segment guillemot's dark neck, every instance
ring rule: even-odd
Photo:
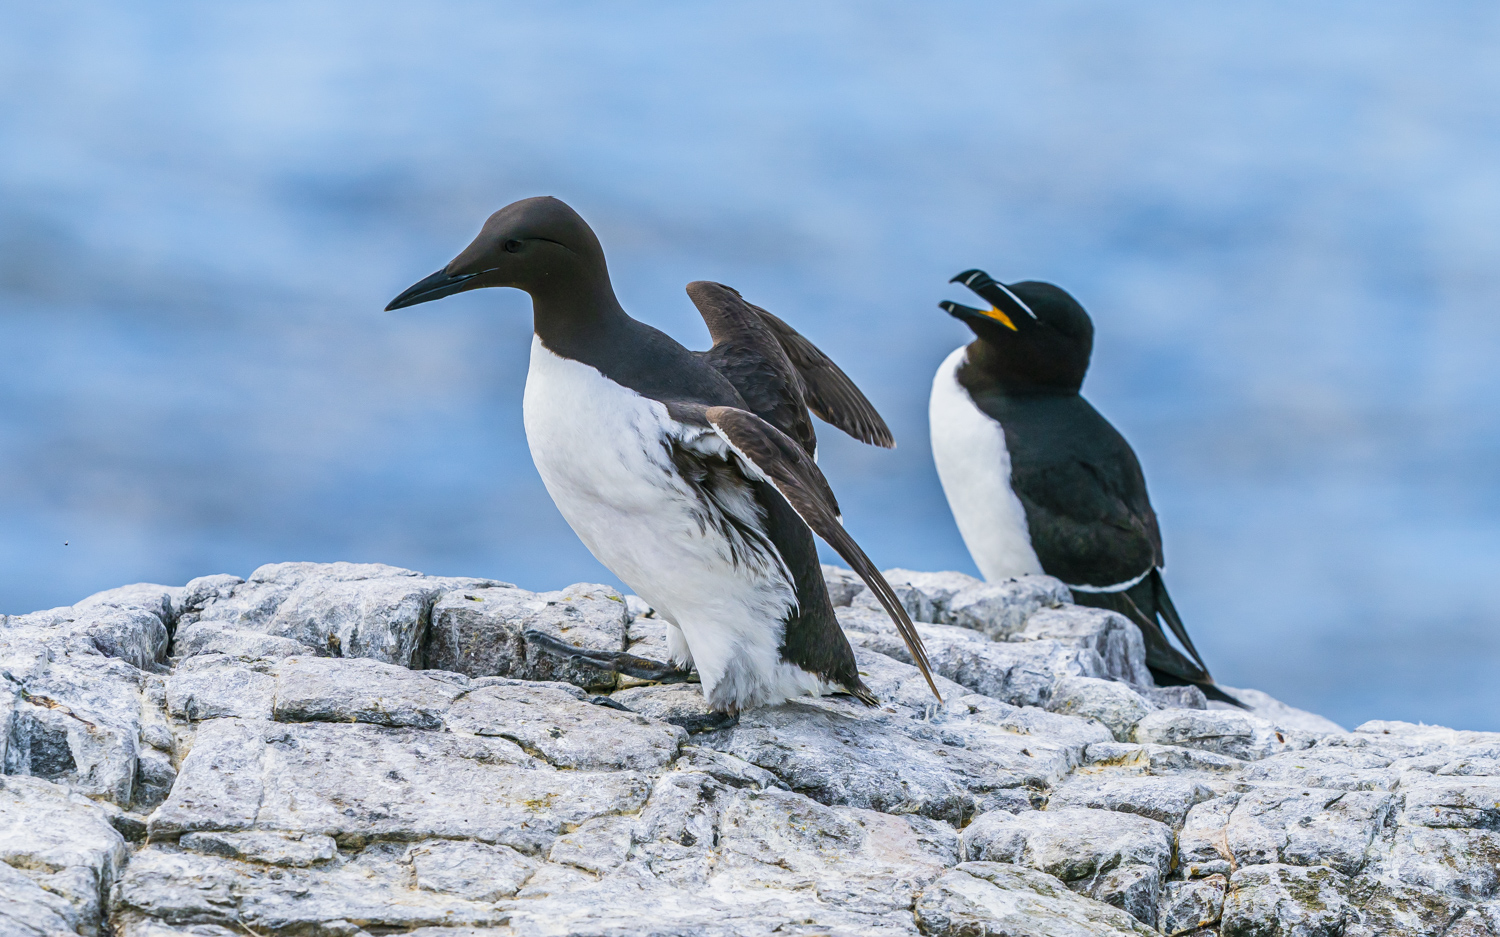
[[[629,316],[618,301],[601,263],[596,269],[558,272],[526,287],[533,300],[534,331],[544,347],[555,355],[593,367],[607,378],[642,395],[660,401],[690,401],[703,404],[745,407],[744,401],[727,378],[664,333]]]
[[[533,301],[533,331],[549,349],[559,355],[577,360],[589,360],[598,349],[607,348],[634,322],[618,301],[606,270],[573,271],[555,273],[526,288]]]

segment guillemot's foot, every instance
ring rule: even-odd
[[[596,668],[641,680],[659,683],[686,683],[696,679],[693,671],[680,669],[674,664],[656,661],[627,653],[588,649],[569,644],[541,631],[533,629],[522,634],[529,646],[555,657],[587,664]]]
[[[683,728],[691,734],[727,729],[738,725],[740,717],[738,712],[719,712],[715,711],[701,714],[686,714],[665,717],[665,721]]]

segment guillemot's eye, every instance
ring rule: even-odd
[[[505,241],[503,248],[506,252],[515,253],[519,252],[522,249],[523,245],[522,241],[514,239]]]

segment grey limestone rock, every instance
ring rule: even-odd
[[[678,726],[636,714],[578,700],[570,694],[548,687],[502,685],[476,688],[464,694],[447,714],[446,723],[451,730],[508,739],[534,756],[558,768],[585,770],[648,770],[661,768],[675,758],[688,733]]]
[[[930,608],[931,617],[919,619],[936,623],[952,623],[951,603],[954,597],[964,590],[983,585],[983,580],[958,572],[923,572],[897,568],[883,571],[883,575],[892,586],[898,588],[906,586],[919,590],[924,596],[926,606]]]
[[[985,809],[1028,809],[1076,764],[1087,742],[1107,735],[1103,731],[1053,738],[1018,730],[1017,709],[997,704],[1000,714],[973,707],[959,686],[939,679],[939,689],[951,703],[938,708],[915,668],[867,651],[856,651],[861,673],[883,704],[872,709],[846,697],[809,700],[743,713],[735,726],[699,735],[699,744],[726,752],[768,770],[788,786],[824,803],[900,813],[914,813],[958,823]],[[1040,713],[1060,725],[1082,721]]]
[[[1173,852],[1173,832],[1164,824],[1148,818],[1110,811],[1081,808],[1050,808],[1044,812],[1036,811],[1013,814],[998,811],[981,815],[964,832],[961,843],[966,860],[1004,862],[1028,866],[1056,877],[1071,889],[1125,909],[1148,926],[1156,926],[1161,883],[1170,869]]]
[[[1035,642],[1016,644],[992,641],[967,629],[941,625],[918,625],[933,670],[969,690],[1016,705],[1044,706],[1048,703],[1059,676],[1086,668],[1097,672],[1072,649],[1053,642]],[[904,642],[896,631],[861,631],[857,628],[869,625],[867,620],[841,614],[840,618],[852,644],[907,663],[913,663]]]
[[[1076,894],[1050,875],[1010,864],[987,862],[966,862],[955,867],[923,891],[916,907],[916,918],[924,934],[963,937],[978,935],[998,937],[1122,937],[1129,934],[1144,937],[1158,933],[1122,910]]]
[[[1244,760],[1257,760],[1277,752],[1307,747],[1312,740],[1304,734],[1282,729],[1258,717],[1237,711],[1221,710],[1188,710],[1175,709],[1153,712],[1143,717],[1132,730],[1132,740],[1139,743],[1151,743],[1200,749]]]
[[[171,717],[192,722],[224,718],[270,719],[274,705],[276,682],[270,661],[249,661],[220,654],[205,654],[184,660],[166,682],[166,708]]]
[[[1317,735],[1346,732],[1341,726],[1329,719],[1288,705],[1259,690],[1235,688],[1224,686],[1224,690],[1238,699],[1254,714],[1284,728]],[[1221,709],[1235,709],[1230,704],[1217,701],[1209,701],[1206,708]]]
[[[1104,610],[1071,605],[1041,609],[1026,619],[1025,627],[1011,639],[1022,641],[1053,641],[1095,654],[1100,662],[1097,673],[1085,673],[1081,675],[1105,677],[1134,685],[1152,686],[1152,680],[1146,664],[1144,642],[1138,628],[1122,616]]]
[[[891,582],[891,586],[898,599],[914,622],[933,622],[937,620],[937,609],[931,597],[926,591],[906,582]],[[861,609],[882,615],[887,614],[874,593],[867,589],[855,595],[850,604],[850,608]]]
[[[317,653],[315,649],[292,639],[233,627],[217,621],[199,621],[181,628],[174,637],[173,646],[174,657],[185,658],[205,654],[220,654],[237,657],[256,658],[276,658],[301,655],[312,656]]]
[[[1164,887],[1158,925],[1161,932],[1168,937],[1177,937],[1217,925],[1222,917],[1227,881],[1223,875],[1213,875],[1200,879],[1167,882]]]
[[[143,747],[138,752],[137,773],[132,792],[134,809],[149,811],[161,803],[168,795],[176,778],[176,770],[168,753],[155,748]]]
[[[28,775],[64,783],[84,794],[104,798],[124,808],[132,802],[142,733],[142,688],[146,675],[130,664],[101,654],[94,646],[68,642],[49,646],[35,645],[19,680],[0,678],[0,718],[4,723],[4,769],[7,774]]]
[[[651,660],[666,662],[671,658],[667,640],[668,623],[663,619],[652,617],[632,618],[627,627],[626,649],[631,654]],[[623,688],[641,683],[621,674],[618,683]]]
[[[134,801],[144,726],[143,693],[148,673],[163,668],[172,618],[170,589],[141,585],[100,593],[72,606],[18,616],[0,616],[0,764],[6,774],[34,776],[63,783],[80,792],[127,808]]]
[[[556,592],[534,593],[512,587],[464,588],[444,593],[433,607],[433,627],[424,662],[427,667],[477,676],[499,675],[525,679],[565,681],[592,690],[614,689],[617,675],[587,665],[553,657],[530,646],[525,633],[533,629],[581,648],[614,651],[626,650],[628,611],[624,596],[608,586],[580,583]]]
[[[1128,685],[1120,681],[1069,675],[1057,681],[1047,705],[1048,709],[1054,712],[1094,719],[1106,726],[1117,740],[1127,741],[1136,723],[1157,708]]]
[[[1366,748],[1333,744],[1273,755],[1247,766],[1244,773],[1245,780],[1262,783],[1347,790],[1393,790],[1400,783],[1402,771],[1393,765],[1395,757]]]
[[[404,726],[427,729],[441,728],[445,714],[456,699],[470,691],[468,678],[439,671],[414,671],[368,659],[343,660],[293,657],[282,660],[275,666],[275,696],[271,714],[278,722],[355,722],[395,727]]]
[[[99,606],[115,608],[139,608],[156,615],[163,625],[170,629],[174,626],[186,592],[185,587],[172,587],[155,584],[139,583],[102,591],[87,597],[74,605],[75,610]]]
[[[1075,774],[1054,791],[1049,801],[1049,810],[1064,807],[1078,807],[1110,810],[1139,815],[1164,823],[1175,830],[1182,827],[1190,810],[1195,806],[1216,796],[1216,791],[1201,781],[1190,778],[1168,777],[1110,777]]]
[[[1137,630],[1118,615],[1069,605],[1066,587],[1042,576],[985,584],[957,573],[888,572],[932,652],[941,704],[911,662],[889,619],[851,572],[824,568],[875,708],[838,695],[728,715],[710,712],[697,683],[651,684],[536,652],[530,630],[584,647],[665,658],[667,625],[637,599],[589,584],[538,594],[489,580],[440,578],[375,564],[289,564],[172,587],[137,585],[98,594],[73,605],[0,621],[0,934],[142,937],[348,937],[397,932],[433,937],[553,935],[1303,934],[1500,936],[1500,735],[1388,721],[1348,731],[1252,691],[1238,691],[1253,711],[1208,707],[1198,689],[1152,687]]]
[[[1294,935],[1298,937],[1341,937],[1356,914],[1348,900],[1350,884],[1345,876],[1329,868],[1307,868],[1271,864],[1253,866],[1236,871],[1230,879],[1222,915],[1222,934],[1226,937],[1259,937],[1263,935]]]
[[[182,628],[200,622],[222,622],[226,629],[256,632],[293,640],[329,657],[366,657],[407,667],[419,665],[431,618],[433,604],[441,594],[457,589],[501,586],[492,580],[427,577],[415,571],[376,564],[330,563],[281,563],[259,567],[244,581],[231,576],[202,577],[186,585],[178,621]]]
[[[1175,686],[1163,687],[1145,686],[1137,684],[1135,688],[1147,699],[1161,708],[1194,709],[1204,709],[1209,708],[1207,699],[1202,690],[1195,686]]]
[[[24,777],[0,777],[0,934],[77,934],[93,937],[104,932],[106,913],[104,899],[128,857],[126,843],[110,822],[110,812],[103,806],[46,780]]]
[[[204,854],[280,866],[307,867],[331,861],[338,855],[336,844],[332,837],[316,834],[251,831],[231,832],[190,832],[182,836],[179,842],[183,849]]]
[[[951,625],[917,624],[917,632],[921,635],[934,671],[972,691],[1020,706],[1048,706],[1060,679],[1070,676],[1108,677],[1104,660],[1091,648],[1073,642],[1048,639],[1004,641],[994,641],[973,630]],[[852,644],[907,663],[913,663],[904,642],[884,613],[856,606],[836,612]]]
[[[264,830],[323,834],[352,846],[383,839],[461,838],[508,845],[531,855],[543,851],[559,835],[592,817],[637,810],[649,791],[649,778],[629,770],[602,772],[557,769],[505,739],[456,733],[358,724],[311,723],[287,724],[217,719],[200,728],[171,795],[150,817],[153,840],[196,831]]]
[[[506,846],[455,840],[435,840],[411,848],[406,857],[413,867],[417,888],[478,902],[493,902],[513,896],[534,875],[539,863]]]
[[[1085,763],[1094,771],[1110,770],[1116,773],[1164,775],[1186,775],[1207,777],[1234,775],[1246,769],[1246,763],[1239,759],[1207,751],[1170,745],[1102,742],[1089,745],[1085,755]]]
[[[273,866],[152,845],[134,856],[114,895],[117,912],[124,916],[147,916],[171,923],[213,924],[256,933],[298,933],[327,934],[328,922],[347,922],[355,927],[342,932],[351,937],[361,929],[406,929],[427,925],[501,925],[507,917],[492,904],[413,887],[411,864],[403,860],[408,846],[395,843],[374,843],[346,861],[305,868]]]
[[[953,595],[948,602],[947,623],[978,631],[997,641],[1007,640],[1022,631],[1031,617],[1038,611],[1071,603],[1071,594],[1063,583],[1048,576],[1021,576],[1011,579],[973,585]]]
[[[825,583],[829,592],[831,602],[835,608],[849,606],[856,597],[865,591],[867,587],[856,573],[849,569],[827,564],[821,566]]]
[[[1208,871],[1221,871],[1220,861],[1235,867],[1274,863],[1329,866],[1349,876],[1360,872],[1367,863],[1371,846],[1387,825],[1395,805],[1395,797],[1383,792],[1263,787],[1206,801],[1193,807],[1179,836],[1180,862]]]

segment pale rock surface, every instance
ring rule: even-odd
[[[81,795],[41,779],[25,777],[0,777],[0,933],[28,933],[16,925],[27,925],[37,934],[74,933],[92,936],[102,933],[105,916],[104,899],[128,858],[126,843],[111,823],[109,810]]]
[[[1125,683],[1115,680],[1069,675],[1056,681],[1046,707],[1053,712],[1098,720],[1120,741],[1128,741],[1132,730],[1147,714],[1156,710],[1156,706]]]
[[[1127,935],[1152,935],[1158,932],[1119,909],[1075,894],[1052,876],[1016,865],[990,862],[963,862],[923,892],[915,912],[923,933],[968,937],[973,934],[988,937],[1123,937]]]
[[[609,586],[581,583],[556,592],[536,593],[503,585],[486,588],[462,588],[442,594],[432,609],[432,637],[426,649],[425,667],[478,676],[498,675],[531,680],[563,681],[594,690],[612,690],[618,681],[614,674],[542,653],[531,646],[525,634],[532,629],[581,648],[622,652],[628,648],[627,626],[630,616],[625,597]]]
[[[1348,899],[1349,881],[1338,872],[1324,867],[1310,868],[1270,864],[1253,866],[1237,871],[1231,876],[1222,914],[1222,933],[1227,937],[1254,937],[1261,934],[1279,934],[1336,937],[1343,934],[1356,915]]]
[[[232,627],[216,621],[200,621],[179,628],[173,639],[174,656],[185,658],[205,654],[221,654],[238,657],[258,658],[284,657],[301,655],[312,656],[317,653],[315,649],[292,639]]]
[[[1166,882],[1158,925],[1160,931],[1168,937],[1177,937],[1217,925],[1222,917],[1227,881],[1223,875],[1213,875],[1205,878]]]
[[[883,571],[884,576],[893,587],[909,586],[921,592],[924,598],[919,604],[931,609],[932,617],[919,619],[936,623],[952,623],[952,601],[957,594],[971,588],[983,585],[983,580],[958,572],[924,572],[897,568]]]
[[[381,565],[289,563],[167,587],[140,584],[97,594],[74,605],[0,621],[0,936],[283,937],[586,935],[1298,935],[1500,936],[1500,735],[1381,721],[1346,730],[1251,690],[1236,690],[1249,712],[1208,704],[1196,688],[1152,686],[1139,633],[1118,615],[1070,606],[1065,586],[1044,576],[984,584],[958,573],[889,572],[931,650],[943,703],[935,701],[883,611],[849,570],[824,570],[876,708],[840,695],[726,716],[707,709],[698,683],[646,684],[538,652],[529,631],[581,646],[664,659],[666,626],[641,600],[588,583],[539,594],[490,580],[441,578]]]
[[[1310,734],[1279,728],[1273,723],[1241,711],[1221,710],[1162,710],[1143,716],[1130,733],[1136,743],[1169,745],[1198,749],[1244,760],[1256,760],[1278,752],[1308,747],[1314,739]]]
[[[184,834],[179,841],[181,848],[194,852],[281,866],[306,867],[331,861],[337,854],[337,846],[332,837],[319,834],[283,833],[249,831],[245,832],[200,832]]]
[[[179,624],[185,626],[200,622],[221,622],[225,628],[289,639],[332,657],[364,657],[405,666],[417,665],[432,617],[432,606],[439,596],[456,589],[475,589],[508,585],[489,580],[425,576],[415,571],[378,564],[320,564],[299,562],[263,565],[243,581],[231,576],[206,576],[188,583],[180,599]]]
[[[846,568],[825,564],[821,567],[832,605],[836,608],[849,606],[856,597],[866,590],[866,586],[857,574]]]
[[[980,816],[962,834],[962,850],[966,860],[1001,862],[1025,865],[1056,877],[1072,889],[1123,909],[1150,927],[1157,923],[1162,884],[1172,864],[1173,837],[1171,828],[1157,820],[1106,810],[1051,806],[1044,812],[1003,813],[997,811]]]
[[[1100,777],[1079,771],[1060,784],[1049,799],[1049,809],[1069,807],[1084,807],[1134,814],[1162,822],[1176,830],[1182,827],[1190,810],[1198,804],[1213,799],[1217,793],[1214,786],[1194,778],[1176,776]]]

